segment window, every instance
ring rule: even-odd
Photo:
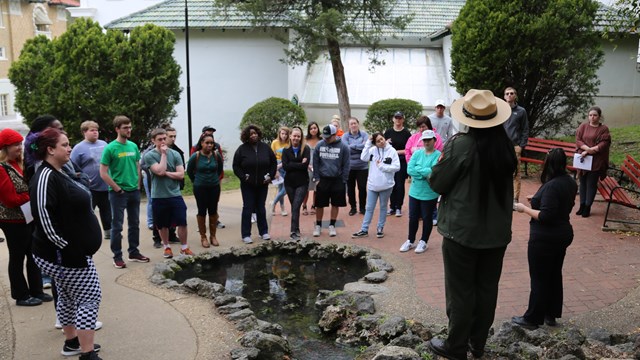
[[[19,0],[9,0],[9,13],[12,15],[22,15],[21,8],[21,1]]]
[[[6,54],[5,47],[0,47],[0,60],[6,60]]]
[[[60,21],[67,21],[67,12],[66,7],[62,6],[58,6],[57,9],[57,19]]]
[[[9,107],[8,98],[9,98],[8,94],[0,94],[0,116],[8,116],[9,114]]]
[[[33,19],[36,30],[36,35],[44,35],[51,39],[50,25],[53,23],[48,16],[46,8],[43,5],[37,4],[33,11]]]

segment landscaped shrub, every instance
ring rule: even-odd
[[[307,122],[305,113],[302,107],[294,104],[287,99],[272,97],[255,104],[247,110],[242,119],[239,127],[241,129],[250,124],[254,124],[261,128],[263,135],[263,141],[270,143],[277,137],[277,132],[279,127],[284,126],[290,127],[295,125],[299,125],[304,129]]]
[[[364,124],[365,128],[369,133],[373,133],[377,131],[383,132],[387,129],[392,127],[393,123],[392,119],[394,114],[398,111],[404,112],[405,120],[405,127],[411,129],[415,128],[415,122],[418,117],[422,115],[423,106],[418,102],[406,99],[387,99],[375,102],[369,107]]]

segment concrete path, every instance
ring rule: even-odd
[[[100,355],[105,359],[229,359],[229,350],[236,346],[237,331],[221,317],[217,315],[211,302],[197,297],[159,288],[150,284],[147,279],[155,263],[162,261],[161,251],[152,247],[151,232],[142,226],[140,251],[151,258],[151,264],[127,263],[127,269],[114,269],[107,240],[95,257],[104,295],[99,316],[105,327],[96,333],[96,341],[104,346]],[[565,290],[564,321],[571,321],[584,326],[600,326],[627,331],[640,325],[640,293],[639,289],[640,240],[637,234],[605,233],[600,230],[604,212],[604,203],[596,203],[589,219],[572,216],[576,237],[568,252],[564,268]],[[366,239],[351,240],[350,234],[359,229],[362,215],[349,217],[344,209],[339,216],[345,225],[338,228],[338,237],[329,238],[325,229],[318,241],[346,242],[368,246],[385,256],[398,270],[390,277],[407,293],[392,302],[410,314],[427,309],[434,309],[440,319],[444,319],[444,286],[441,250],[442,237],[434,230],[426,254],[399,253],[398,248],[406,240],[407,220],[405,204],[405,214],[402,218],[390,217],[385,228],[386,238],[378,239],[372,234]],[[6,246],[0,243],[0,360],[45,359],[62,359],[60,352],[64,340],[60,330],[54,329],[55,313],[51,303],[31,308],[17,307],[10,297],[6,267],[8,255]],[[526,251],[528,232],[528,217],[514,213],[514,237],[506,255],[497,311],[497,322],[524,312],[528,300],[529,284]],[[240,239],[240,217],[242,202],[239,190],[222,194],[220,206],[221,218],[228,226],[217,233],[223,249],[244,246]],[[273,239],[288,239],[290,218],[277,215],[272,218],[270,229]],[[189,225],[190,243],[194,251],[204,251],[199,245],[195,220]],[[311,239],[314,216],[302,216],[302,233]],[[523,185],[523,195],[532,194],[540,184],[534,179],[526,179]],[[195,200],[188,197],[189,219],[195,218]],[[419,299],[408,306],[402,302],[415,293]],[[141,224],[146,224],[144,202],[141,209]]]

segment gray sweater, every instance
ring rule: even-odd
[[[523,148],[528,144],[529,131],[528,118],[526,110],[522,107],[516,104],[512,108],[512,113],[509,118],[503,125],[508,136],[512,141],[514,145],[518,145]]]
[[[319,141],[314,151],[313,160],[313,179],[318,180],[323,177],[332,178],[342,178],[343,183],[347,183],[350,169],[350,161],[349,157],[350,153],[349,147],[338,138],[334,142],[329,144],[324,140]]]

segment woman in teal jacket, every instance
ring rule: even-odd
[[[415,241],[420,219],[422,219],[423,225],[422,235],[420,240],[415,248],[415,253],[422,253],[426,251],[428,247],[428,241],[433,227],[432,220],[433,213],[436,207],[439,194],[432,190],[428,181],[432,171],[432,167],[436,164],[441,153],[435,149],[436,135],[434,131],[430,130],[426,130],[422,132],[420,140],[423,142],[424,148],[414,153],[408,164],[407,172],[411,177],[411,185],[409,191],[409,220],[408,239],[403,244],[400,249],[401,252],[406,252],[413,248]]]

